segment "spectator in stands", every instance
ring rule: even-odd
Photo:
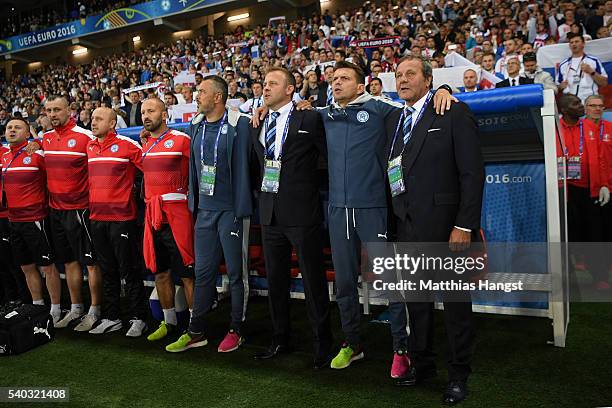
[[[306,73],[306,81],[304,81],[302,88],[300,92],[301,99],[312,101],[310,102],[315,102],[318,97],[319,89],[319,84],[316,72],[315,70],[311,70]]]
[[[520,64],[518,56],[514,56],[509,58],[506,63],[507,77],[506,79],[496,84],[496,88],[511,87],[528,84],[533,84],[533,79],[527,78],[521,75],[520,74]]]
[[[249,98],[245,103],[240,106],[239,110],[244,113],[252,114],[256,109],[263,105],[263,99],[262,95],[263,91],[263,86],[261,82],[254,82],[251,89],[252,91],[252,98]]]
[[[572,94],[577,95],[583,102],[590,95],[598,94],[599,87],[607,85],[608,76],[601,62],[597,57],[585,54],[584,52],[585,40],[580,34],[569,33],[567,36],[569,41],[569,47],[573,55],[559,64],[557,82],[559,91],[565,94]]]
[[[507,68],[507,64],[510,58],[517,56],[516,51],[517,51],[516,46],[516,39],[511,38],[504,41],[504,55],[499,59],[497,61],[495,65],[495,73],[501,75],[502,78],[507,78],[508,76]]]
[[[186,104],[191,104],[195,103],[194,99],[193,98],[193,89],[189,86],[184,86],[181,93],[183,97]]]
[[[535,84],[542,84],[544,87],[544,89],[551,89],[557,94],[557,86],[552,78],[551,74],[541,69],[537,65],[537,59],[535,53],[531,52],[523,55],[524,74],[527,78],[532,79]]]
[[[485,52],[485,53],[482,58],[481,65],[482,70],[491,74],[494,75],[498,76],[495,72],[495,54],[492,52]]]
[[[463,77],[463,81],[464,87],[459,89],[462,92],[475,92],[479,90],[478,83],[478,75],[475,69],[468,69],[464,71]]]
[[[324,107],[330,105],[334,101],[331,83],[332,83],[334,71],[334,66],[330,65],[327,65],[324,70],[324,79],[326,80],[320,82],[318,86],[318,95],[316,100],[314,106],[320,107]]]
[[[367,92],[376,97],[382,97],[387,98],[387,96],[383,94],[383,86],[382,81],[378,78],[372,78],[366,88]]]
[[[176,97],[173,92],[168,91],[164,93],[164,102],[167,109],[171,108],[170,107],[170,106],[178,104],[178,101]]]
[[[77,125],[85,129],[90,130],[91,130],[91,114],[90,110],[86,109],[82,109],[80,113],[79,114],[79,120],[77,123]]]
[[[128,94],[130,95],[124,97],[125,102],[125,106],[122,110],[123,114],[121,115],[125,120],[128,127],[142,126],[141,108],[140,93],[137,91],[133,91]]]

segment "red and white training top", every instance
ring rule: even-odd
[[[136,219],[136,205],[133,190],[134,182],[137,169],[142,171],[142,150],[140,144],[129,138],[110,132],[101,143],[97,138],[89,142],[87,149],[89,180],[89,197],[90,219],[96,221],[127,221]]]
[[[44,154],[40,149],[30,156],[23,150],[27,145],[27,141],[17,146],[11,146],[9,151],[2,156],[2,186],[6,199],[9,222],[28,222],[39,221],[45,218],[48,214],[46,183],[46,176]]]
[[[75,119],[70,119],[66,125],[45,133],[42,140],[42,148],[45,153],[45,159],[47,170],[47,182],[49,193],[49,204],[52,208],[60,210],[87,209],[88,205],[88,177],[87,146],[90,141],[95,139],[91,132],[76,125]]]
[[[143,163],[145,199],[149,200],[156,196],[162,196],[163,201],[186,200],[188,188],[189,176],[190,138],[186,133],[170,129],[166,134],[161,136],[159,140],[155,138],[149,137],[143,146]]]
[[[4,219],[8,218],[8,210],[5,206],[4,203],[0,203],[0,219]],[[0,173],[1,175],[2,164],[3,160],[2,162],[1,158],[5,153],[9,151],[9,150],[10,149],[3,145],[0,145]]]

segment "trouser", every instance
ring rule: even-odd
[[[408,350],[412,362],[417,372],[429,369],[435,369],[433,346],[434,332],[434,302],[419,302],[400,303],[396,302],[390,304],[389,309],[391,317],[391,330],[395,350]],[[466,381],[471,371],[471,364],[473,353],[475,332],[472,313],[471,297],[469,291],[458,291],[450,293],[440,292],[444,306],[444,316],[449,348],[448,371],[449,381]],[[408,234],[411,229],[409,222],[396,218],[397,234],[397,242],[406,242],[410,240]],[[431,293],[422,291],[414,295],[421,299],[427,299],[431,297]]]
[[[339,309],[343,331],[349,344],[353,346],[360,345],[361,341],[359,332],[360,318],[360,308],[358,290],[358,278],[360,271],[359,263],[362,243],[387,241],[387,208],[344,208],[329,206],[329,230],[336,285],[336,300]]]
[[[112,320],[120,319],[120,306],[121,280],[125,280],[125,290],[128,301],[128,310],[130,318],[145,320],[147,316],[147,305],[142,273],[138,268],[138,263],[136,259],[140,256],[135,248],[138,238],[135,221],[92,221],[91,226],[92,237],[99,265],[103,275],[104,287],[103,317]]]
[[[568,233],[570,242],[587,242],[600,243],[605,241],[604,209],[598,204],[594,204],[595,198],[590,198],[590,190],[586,188],[581,188],[568,184]],[[587,267],[595,282],[608,280],[608,269],[607,261],[605,256],[595,256],[591,255],[586,259]],[[592,254],[596,251],[592,250],[588,253]]]
[[[274,344],[287,345],[290,341],[290,297],[291,275],[290,277],[292,247],[295,248],[303,283],[307,313],[314,336],[314,353],[318,356],[324,356],[328,354],[332,345],[332,337],[329,316],[329,294],[322,253],[322,240],[320,226],[297,226],[293,227],[273,225],[274,226],[262,226],[262,239],[268,286],[268,295],[269,305],[274,332],[273,338]]]
[[[10,242],[10,236],[11,234],[8,219],[4,218],[0,218],[0,304],[11,301],[20,300],[25,303],[29,303],[31,299],[24,274],[18,265],[14,262]]]
[[[248,243],[250,218],[237,219],[232,211],[213,211],[199,210],[196,217],[194,238],[195,244],[195,280],[193,310],[189,331],[200,334],[206,330],[206,316],[211,309],[216,298],[216,281],[222,257],[224,257],[227,273],[229,279],[231,300],[231,320],[229,328],[239,332],[242,323],[245,317],[248,297]]]

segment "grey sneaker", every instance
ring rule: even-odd
[[[96,327],[89,331],[90,334],[102,334],[111,332],[119,330],[122,328],[122,324],[121,320],[116,320],[102,319]]]
[[[65,328],[72,322],[80,318],[81,318],[82,314],[78,314],[72,311],[70,311],[60,320],[55,324],[54,323],[54,327],[59,329],[61,328]]]
[[[80,322],[74,329],[75,331],[80,332],[88,332],[94,327],[95,323],[99,321],[98,317],[92,314],[85,314],[87,315],[83,316]]]
[[[145,322],[139,319],[134,319],[130,320],[130,327],[126,334],[126,337],[130,337],[135,338],[139,337],[143,334],[147,327]]]

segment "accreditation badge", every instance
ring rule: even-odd
[[[273,160],[265,159],[264,173],[261,188],[261,192],[274,193],[278,193],[279,187],[281,164],[281,160]]]
[[[581,180],[581,156],[573,156],[568,158],[567,171],[567,180]]]
[[[213,196],[214,192],[216,173],[216,167],[212,166],[206,165],[202,162],[201,166],[200,185],[200,193],[209,196]]]
[[[395,197],[405,192],[405,187],[402,170],[402,165],[401,163],[402,159],[401,155],[393,159],[388,162],[388,166],[387,173],[392,197]]]

